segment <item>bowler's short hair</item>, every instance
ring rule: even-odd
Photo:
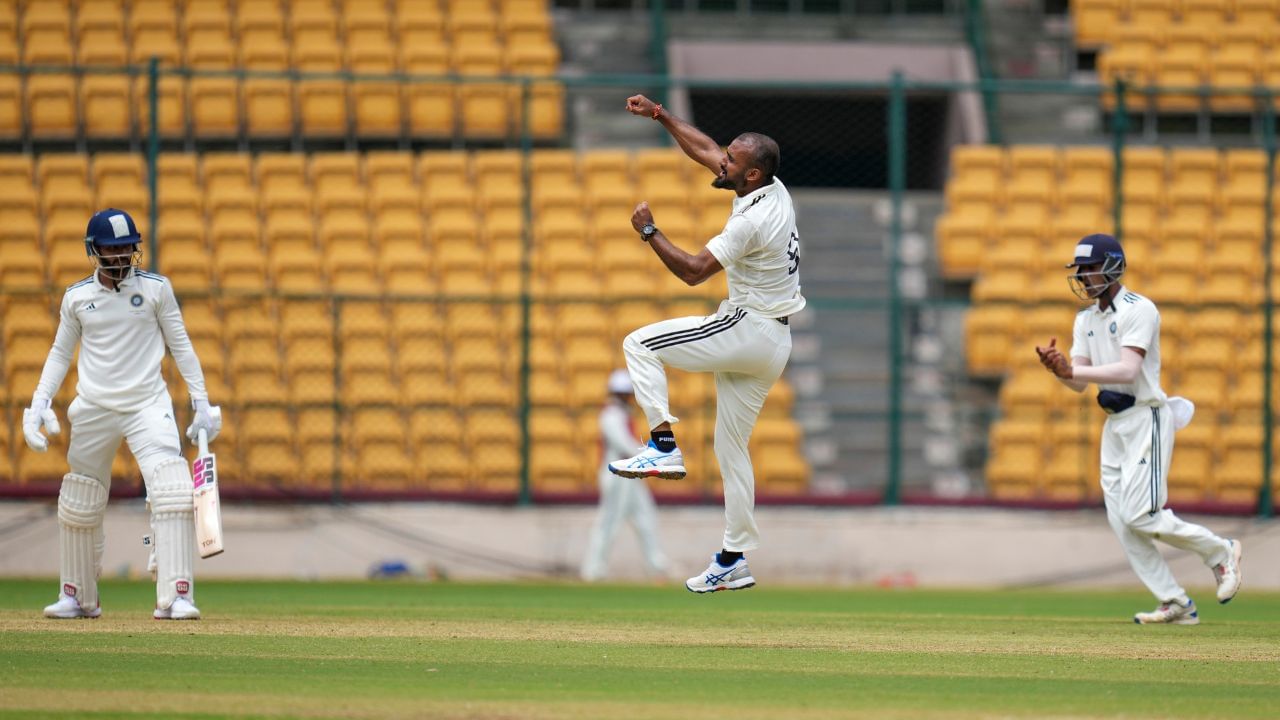
[[[737,139],[750,147],[754,166],[760,169],[766,181],[772,180],[777,171],[780,161],[780,151],[776,141],[765,135],[753,132],[747,132],[739,135]]]

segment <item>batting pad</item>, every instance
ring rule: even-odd
[[[167,609],[180,594],[194,603],[192,575],[195,550],[195,535],[193,505],[193,480],[186,462],[182,457],[175,457],[161,462],[156,466],[148,485],[148,496],[150,500],[157,566],[157,608]]]
[[[59,495],[58,510],[60,534],[60,557],[61,593],[76,599],[82,608],[89,610],[97,607],[99,602],[97,583],[98,554],[97,545],[109,493],[102,482],[95,478],[74,473],[68,473],[64,476]]]

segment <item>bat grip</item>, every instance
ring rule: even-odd
[[[209,455],[208,442],[208,438],[207,431],[203,429],[199,429],[197,434],[198,448],[199,456]]]

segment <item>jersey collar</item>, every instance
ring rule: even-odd
[[[1120,297],[1128,291],[1126,287],[1121,285],[1115,295],[1114,295],[1109,309],[1103,310],[1100,305],[1100,301],[1095,301],[1092,306],[1092,309],[1095,313],[1104,315],[1116,312],[1116,307],[1115,298]]]
[[[776,176],[770,184],[762,186],[744,196],[739,197],[735,195],[734,201],[734,210],[736,211],[760,201],[766,194],[775,189],[779,182]]]
[[[117,291],[102,284],[98,270],[95,269],[92,276],[94,284],[99,292],[113,293]],[[134,269],[122,280],[116,283],[118,288],[131,287],[136,284],[136,269]]]

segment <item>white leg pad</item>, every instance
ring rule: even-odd
[[[148,484],[157,566],[157,609],[168,609],[177,597],[181,596],[194,604],[193,568],[195,552],[193,481],[189,468],[184,458],[176,457],[157,463]]]
[[[77,600],[82,608],[88,611],[98,607],[99,601],[97,584],[98,552],[97,546],[108,497],[108,490],[101,481],[89,476],[69,472],[64,476],[59,495],[60,559],[61,593]]]

